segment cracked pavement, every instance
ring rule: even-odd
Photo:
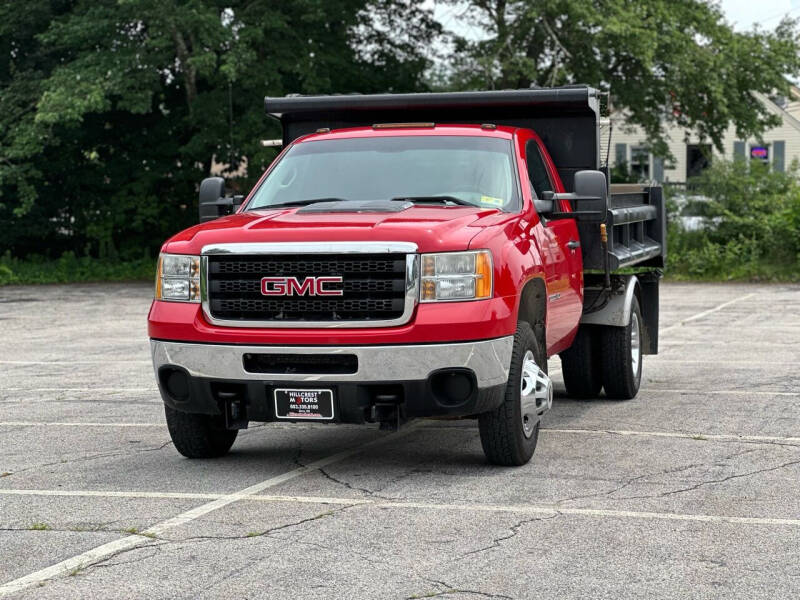
[[[661,292],[661,354],[645,358],[642,392],[633,402],[579,401],[564,397],[556,358],[551,363],[558,391],[553,410],[546,416],[533,462],[516,470],[486,465],[474,421],[430,421],[396,438],[374,427],[270,424],[242,432],[229,456],[212,461],[188,461],[177,454],[169,441],[149,359],[145,317],[152,292],[148,284],[0,287],[0,316],[5,343],[0,350],[0,598],[4,584],[80,556],[72,566],[11,594],[15,598],[323,598],[641,598],[787,598],[800,596],[800,380],[794,365],[800,361],[800,286],[688,284],[664,284]],[[753,297],[689,321],[685,320],[752,293]],[[276,483],[242,494],[243,490],[274,479]],[[361,450],[314,466],[339,452]]]

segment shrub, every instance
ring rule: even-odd
[[[706,228],[698,231],[688,231],[680,224],[674,200],[667,203],[670,210],[668,260],[667,276],[678,278],[761,280],[800,280],[798,261],[800,257],[800,183],[797,163],[786,173],[770,171],[769,166],[758,162],[718,162],[693,181],[693,194],[706,198],[700,213],[705,219]]]
[[[125,261],[116,261],[86,257],[77,257],[71,252],[66,252],[55,260],[48,260],[40,256],[31,256],[23,260],[11,257],[9,252],[0,257],[0,285],[111,281],[153,280],[155,270],[155,259],[144,259]]]

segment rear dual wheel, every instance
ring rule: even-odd
[[[623,327],[613,326],[581,326],[571,347],[560,354],[563,374],[567,394],[573,398],[596,398],[603,387],[607,397],[613,399],[633,399],[637,394],[640,386],[642,370],[642,319],[638,300],[634,297],[632,303],[629,324]]]
[[[637,394],[640,386],[642,370],[642,322],[639,304],[634,296],[632,303],[630,320],[626,327],[603,327],[602,335],[600,341],[600,355],[603,378],[603,385],[607,397],[614,399],[633,399]]]
[[[600,328],[591,326],[581,326],[570,348],[560,354],[562,373],[568,397],[580,399],[595,398],[599,395],[603,385],[603,373],[600,359],[599,338]]]

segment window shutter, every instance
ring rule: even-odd
[[[623,164],[627,164],[627,145],[624,143],[616,143],[615,146],[615,165],[619,166]]]
[[[745,141],[734,141],[734,160],[739,158],[744,159],[745,157]]]
[[[785,169],[785,141],[776,141],[772,143],[773,157],[773,169],[778,172],[783,172]]]
[[[653,179],[657,182],[661,183],[664,179],[664,161],[662,157],[653,156]]]

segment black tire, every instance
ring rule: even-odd
[[[599,354],[597,328],[581,325],[572,344],[566,351],[560,353],[562,372],[567,394],[569,397],[582,399],[595,398],[599,395],[603,384],[601,363]]]
[[[225,428],[224,417],[210,415],[185,413],[165,406],[165,412],[169,433],[174,444],[179,453],[188,458],[216,458],[224,455],[229,451],[237,436],[238,430],[229,430]]]
[[[529,324],[525,322],[519,322],[515,335],[508,381],[503,404],[494,411],[479,415],[479,427],[482,446],[486,457],[490,463],[505,466],[518,466],[526,464],[534,453],[538,441],[539,427],[537,422],[530,437],[525,436],[523,430],[520,399],[522,369],[523,359],[527,351],[531,351],[538,366],[546,372],[547,364],[545,354]]]
[[[638,300],[634,297],[631,310],[631,319],[626,327],[617,327],[607,326],[602,328],[601,343],[601,356],[603,385],[607,397],[614,399],[633,399],[637,394],[640,386],[642,369],[642,319]],[[634,318],[638,324],[638,364],[634,370],[631,348],[632,344],[632,331],[634,327]]]

